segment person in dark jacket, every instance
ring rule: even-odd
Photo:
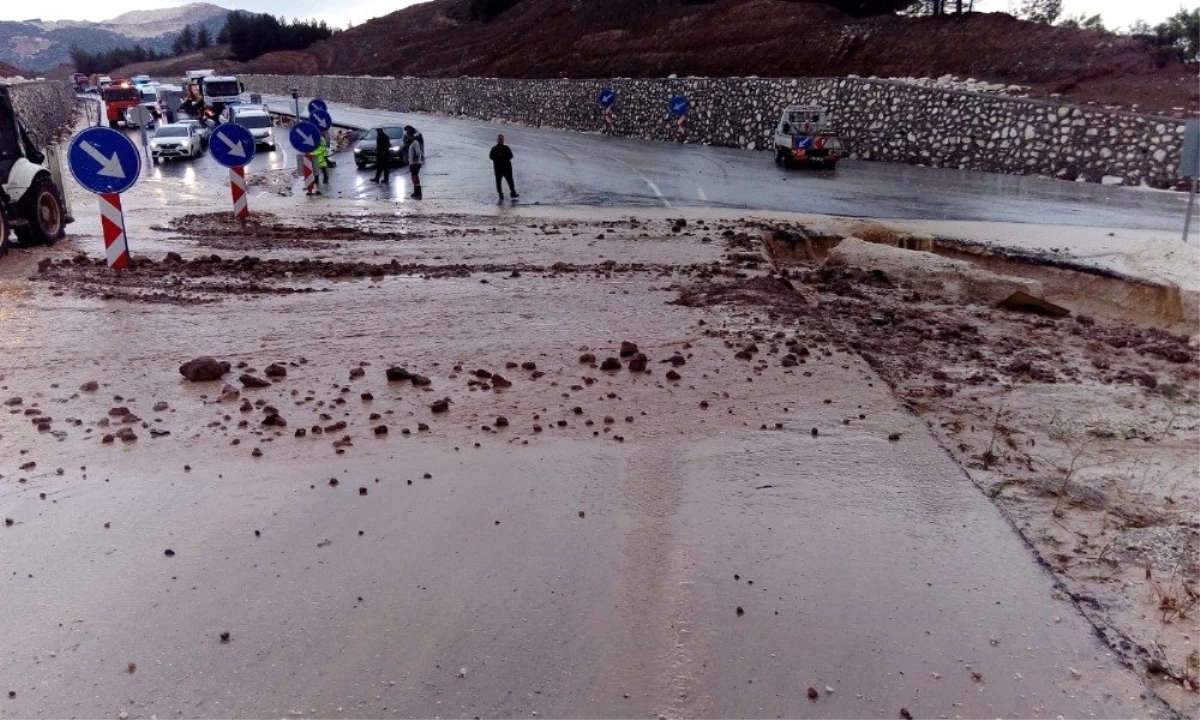
[[[514,187],[512,161],[514,156],[510,147],[506,145],[504,135],[500,134],[497,138],[497,143],[491,150],[489,156],[493,164],[496,186],[500,201],[504,201],[504,195],[502,187],[502,180],[507,181],[512,199],[520,198]]]
[[[391,141],[382,127],[376,130],[375,144],[376,154],[376,169],[373,182],[380,183],[381,177],[384,183],[390,183],[391,155]]]

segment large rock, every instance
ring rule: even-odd
[[[230,362],[218,361],[208,356],[201,356],[182,364],[179,368],[179,373],[191,382],[205,382],[218,380],[231,369]]]

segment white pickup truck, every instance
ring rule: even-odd
[[[776,163],[785,167],[796,165],[834,169],[843,152],[842,142],[835,133],[826,128],[826,110],[820,105],[794,105],[786,108],[783,112],[774,136],[775,156]]]

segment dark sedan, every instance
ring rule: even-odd
[[[356,165],[360,170],[376,163],[376,136],[378,128],[370,128],[354,146],[353,153]],[[401,167],[407,164],[404,151],[405,144],[403,127],[394,126],[388,126],[382,128],[389,138],[392,167]]]

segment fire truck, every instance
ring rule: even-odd
[[[101,96],[105,106],[107,119],[110,127],[116,128],[119,123],[124,120],[126,111],[141,104],[142,100],[140,91],[127,81],[114,81],[110,86],[102,91]]]

